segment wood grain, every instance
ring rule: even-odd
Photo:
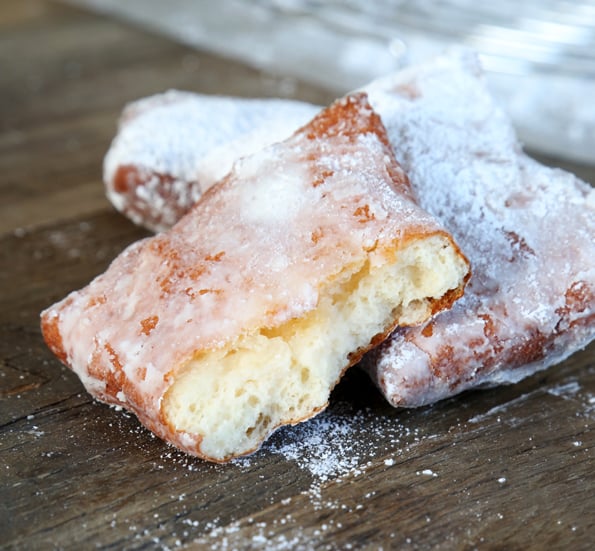
[[[153,437],[130,415],[91,400],[76,377],[54,358],[41,340],[38,318],[40,310],[100,273],[123,247],[147,234],[112,211],[101,187],[101,161],[115,130],[115,121],[125,101],[172,87],[241,95],[274,95],[282,90],[281,79],[209,54],[189,50],[139,30],[51,2],[7,0],[0,5],[0,195],[0,547],[4,549],[170,549],[178,547],[225,549],[590,549],[595,537],[595,476],[593,466],[595,399],[594,345],[556,367],[513,386],[467,393],[427,408],[403,411],[390,408],[363,374],[354,368],[335,390],[328,412],[307,424],[278,431],[257,455],[228,465],[212,465],[184,455]],[[295,96],[318,103],[330,99],[324,91],[296,82]],[[592,176],[593,168],[583,167],[583,173]]]

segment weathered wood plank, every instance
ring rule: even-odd
[[[117,118],[127,102],[172,88],[186,89],[204,93],[220,93],[243,96],[291,96],[322,103],[331,100],[330,94],[299,82],[289,88],[282,76],[267,75],[238,63],[206,53],[193,51],[164,39],[100,17],[57,4],[28,1],[30,12],[16,0],[9,0],[0,13],[0,161],[2,203],[0,207],[0,232],[27,225],[44,223],[90,212],[95,208],[107,208],[101,185],[102,160],[116,131]],[[15,5],[13,13],[7,5]]]
[[[507,548],[538,543],[538,547],[564,541],[586,550],[593,532],[593,391],[594,386],[593,347],[565,364],[513,387],[471,393],[429,408],[411,411],[394,411],[384,404],[361,373],[353,373],[338,388],[324,425],[320,421],[279,431],[257,456],[225,466],[214,466],[182,455],[150,436],[132,417],[90,401],[76,381],[48,356],[45,369],[52,379],[70,379],[70,392],[61,384],[62,401],[44,404],[36,395],[42,390],[34,387],[22,393],[31,395],[30,409],[2,428],[2,452],[9,478],[2,481],[3,503],[10,503],[13,519],[5,532],[13,543],[26,545],[50,541],[69,548],[97,544],[139,548],[157,538],[167,546],[196,539],[222,548],[225,538],[241,547],[251,541],[316,543],[331,548],[345,548],[348,543],[375,544],[382,540],[415,548],[450,548],[502,543]],[[319,434],[337,452],[300,449],[299,442],[311,447],[313,434]],[[345,460],[344,453],[356,460],[339,469],[331,463]],[[327,480],[316,473],[329,473]]]
[[[8,0],[0,5],[0,189],[0,543],[1,549],[86,548],[138,549],[194,546],[218,549],[345,549],[349,548],[462,549],[590,548],[595,536],[595,474],[593,470],[595,399],[595,346],[515,386],[472,392],[427,408],[408,411],[390,409],[364,374],[353,369],[335,390],[328,412],[307,423],[278,431],[257,455],[226,465],[211,465],[173,450],[142,428],[133,416],[90,400],[77,378],[54,358],[42,341],[38,323],[40,310],[101,272],[126,245],[148,234],[116,214],[104,199],[101,184],[101,160],[115,129],[116,118],[124,102],[174,86],[202,91],[246,95],[273,95],[285,91],[281,80],[208,54],[198,53],[118,23],[41,0]],[[325,92],[298,83],[292,94],[311,101],[326,102]],[[584,168],[587,179],[595,170]]]

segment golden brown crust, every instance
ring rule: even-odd
[[[117,167],[112,180],[112,193],[117,196],[121,212],[132,220],[142,225],[143,221],[163,218],[163,223],[170,226],[187,212],[195,202],[195,195],[194,188],[199,189],[199,182],[187,181],[182,185],[179,180],[170,174],[158,172],[138,165],[125,164]],[[152,199],[148,201],[146,197],[149,186]],[[160,224],[150,224],[150,228],[157,229]],[[163,205],[167,205],[167,217],[165,211]],[[160,217],[159,211],[164,211]]]
[[[67,354],[65,350],[59,326],[59,316],[44,315],[41,319],[41,329],[43,337],[48,347],[61,362],[67,365]]]

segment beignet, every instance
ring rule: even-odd
[[[494,103],[485,86],[477,58],[469,52],[460,51],[377,82],[367,87],[372,105],[383,118],[395,155],[409,176],[415,194],[421,206],[437,217],[452,233],[471,262],[473,274],[464,296],[453,308],[420,327],[399,329],[381,346],[367,356],[364,363],[390,402],[396,406],[418,406],[431,403],[473,387],[513,382],[560,361],[587,345],[595,336],[595,190],[571,174],[543,166],[524,154],[508,118]]]
[[[337,101],[289,139],[237,162],[229,175],[205,193],[192,210],[169,231],[131,245],[91,284],[41,313],[44,338],[56,355],[79,375],[89,392],[99,399],[132,410],[147,427],[182,450],[213,461],[223,461],[255,450],[276,427],[305,420],[325,408],[330,392],[346,368],[359,360],[365,351],[382,341],[395,326],[419,323],[459,298],[468,275],[468,264],[448,234],[414,202],[406,175],[395,161],[380,119],[371,109],[363,93]]]
[[[310,104],[279,99],[246,99],[204,95],[173,90],[136,101],[126,107],[120,119],[118,131],[104,160],[104,179],[107,195],[112,204],[135,223],[154,231],[162,231],[170,227],[185,214],[205,191],[228,173],[237,158],[259,151],[264,147],[285,139],[315,116],[321,108]]]

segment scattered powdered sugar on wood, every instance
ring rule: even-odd
[[[293,462],[313,477],[313,487],[329,481],[363,474],[373,463],[375,458],[391,453],[399,454],[410,445],[421,440],[418,428],[411,428],[392,417],[381,416],[369,409],[351,413],[334,409],[324,412],[307,422],[294,427],[287,427],[278,431],[265,446],[262,451],[282,456],[286,461]],[[257,455],[233,461],[239,465],[249,467]],[[341,410],[349,409],[345,405]]]
[[[321,415],[310,422],[293,430],[289,434],[286,432],[280,442],[276,442],[269,448],[272,453],[282,455],[286,460],[295,462],[303,469],[308,470],[318,481],[325,482],[330,478],[344,475],[348,473],[359,474],[363,468],[361,451],[353,448],[357,427],[347,418],[342,417],[334,418],[328,415]]]
[[[299,476],[299,485],[294,494],[272,492],[266,500],[275,511],[272,520],[270,515],[240,510],[229,519],[206,517],[200,503],[204,503],[202,492],[194,493],[190,485],[186,493],[172,493],[169,499],[177,504],[177,521],[168,528],[176,533],[182,547],[195,545],[202,549],[221,550],[245,548],[284,550],[289,549],[330,549],[327,537],[343,528],[341,521],[351,514],[362,515],[377,493],[373,490],[338,498],[333,490],[337,484],[364,475],[371,469],[399,468],[416,445],[435,437],[413,426],[395,410],[385,408],[381,415],[376,406],[359,409],[349,402],[337,399],[331,407],[312,419],[299,425],[281,428],[268,440],[258,452],[223,465],[206,463],[170,447],[162,453],[152,468],[173,470],[179,476],[179,468],[186,472],[181,476],[189,481],[201,473],[214,477],[247,476],[255,480],[254,474],[269,462],[287,464],[278,472],[289,471],[297,467],[306,476]],[[151,534],[153,543],[174,548],[179,546],[165,533],[166,527],[160,525]],[[312,526],[304,526],[302,517],[295,514],[304,508],[324,519]],[[269,488],[262,474],[263,488]],[[151,443],[147,453],[153,453],[154,448]],[[147,432],[139,425],[137,431]]]
[[[566,400],[571,400],[578,403],[581,407],[577,411],[577,415],[583,415],[589,417],[595,417],[595,394],[589,392],[582,388],[581,384],[577,381],[573,380],[547,389],[547,393],[553,396]]]
[[[485,412],[474,416],[467,420],[468,422],[473,424],[480,423],[496,415],[499,423],[500,419],[500,414],[507,412],[512,407],[519,405],[526,401],[536,393],[541,391],[537,390],[529,393],[525,393],[517,397],[502,404],[499,404],[491,408]],[[509,425],[513,418],[507,415],[507,421]]]
[[[562,384],[552,387],[547,390],[548,393],[555,396],[567,399],[575,398],[581,389],[581,384],[577,381],[570,381],[570,382]]]
[[[370,408],[353,412],[347,404],[337,404],[332,410],[327,410],[309,421],[294,427],[286,427],[278,431],[265,446],[261,453],[269,453],[281,456],[284,460],[295,464],[312,477],[310,485],[302,494],[307,495],[314,510],[351,510],[352,506],[325,497],[325,489],[328,484],[340,483],[347,479],[363,475],[371,467],[383,463],[385,467],[395,466],[395,458],[409,451],[411,446],[421,441],[422,436],[418,428],[412,428],[401,422],[394,416],[380,416]],[[249,468],[258,456],[253,456],[233,461],[245,468]]]

